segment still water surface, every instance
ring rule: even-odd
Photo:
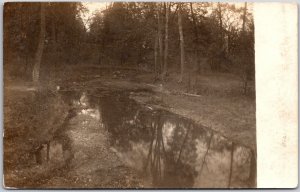
[[[78,108],[71,127],[76,127],[82,130],[87,129],[94,130],[91,132],[82,132],[78,137],[78,132],[66,129],[66,133],[59,133],[63,136],[61,141],[63,148],[69,148],[72,153],[68,159],[71,162],[81,161],[75,149],[79,142],[88,143],[92,146],[97,146],[97,141],[102,138],[96,133],[104,130],[108,132],[109,147],[123,162],[127,166],[139,173],[142,180],[146,183],[145,187],[151,187],[158,188],[162,187],[171,188],[202,188],[251,187],[255,187],[256,173],[256,160],[253,150],[249,148],[233,142],[208,128],[199,125],[190,120],[164,110],[156,110],[149,106],[137,104],[134,100],[130,99],[129,93],[102,93],[102,92],[90,94],[86,92],[64,92],[62,96],[66,102],[73,107]],[[82,140],[82,134],[86,134],[86,140]],[[100,160],[94,164],[101,164]]]

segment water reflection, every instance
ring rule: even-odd
[[[211,188],[216,187],[220,188],[235,187],[256,187],[256,160],[253,150],[233,142],[208,128],[200,126],[187,119],[163,110],[154,110],[150,107],[141,105],[130,99],[127,93],[95,93],[87,92],[61,92],[50,97],[46,94],[37,96],[32,99],[35,103],[32,114],[39,121],[31,121],[32,130],[28,134],[28,138],[33,144],[33,150],[36,162],[45,167],[61,165],[69,170],[68,174],[85,179],[95,173],[102,172],[110,161],[113,167],[119,170],[118,174],[126,175],[118,167],[129,167],[139,174],[145,187],[178,188]],[[111,152],[114,151],[118,158]],[[67,178],[67,174],[62,176]]]
[[[57,104],[63,103],[70,107],[62,107],[70,109],[62,125],[53,133],[54,137],[51,137],[50,150],[50,159],[54,159],[55,154],[61,154],[61,160],[76,169],[86,169],[82,164],[83,160],[89,157],[82,157],[80,149],[76,149],[76,146],[81,146],[89,150],[90,147],[97,147],[100,140],[104,140],[100,132],[104,128],[109,134],[109,143],[112,151],[116,153],[125,164],[138,172],[143,180],[145,187],[178,188],[213,188],[242,187],[255,187],[256,183],[256,161],[253,150],[232,142],[219,134],[205,127],[200,126],[187,119],[163,110],[154,110],[150,107],[140,105],[130,99],[128,94],[120,93],[114,93],[106,94],[85,92],[81,93],[77,92],[65,92],[58,98],[64,100]],[[73,126],[69,126],[70,120],[76,116]],[[101,162],[95,160],[95,163],[101,164]]]
[[[137,104],[127,96],[122,94],[116,94],[115,96],[89,97],[89,101],[95,108],[99,109],[99,114],[101,117],[101,122],[110,134],[110,144],[119,157],[129,166],[139,171],[145,180],[145,182],[149,182],[149,187],[165,187],[169,188],[178,187],[255,187],[255,171],[256,167],[253,152],[248,148],[239,145],[232,142],[218,134],[204,127],[197,126],[193,122],[162,110],[151,110],[148,108]]]

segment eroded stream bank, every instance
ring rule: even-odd
[[[22,149],[23,153],[19,155],[27,162],[25,166],[18,166],[12,169],[14,162],[8,162],[15,157],[12,151],[5,151],[5,166],[11,166],[5,174],[5,185],[13,187],[55,187],[59,188],[70,187],[117,187],[121,188],[160,187],[255,187],[256,183],[256,161],[254,151],[249,148],[232,141],[206,127],[198,125],[190,120],[161,109],[155,109],[150,105],[141,105],[130,98],[130,92],[118,91],[109,92],[101,90],[91,92],[85,91],[63,91],[50,96],[33,94],[23,100],[28,102],[25,107],[31,106],[33,111],[39,115],[37,120],[35,129],[29,128],[25,137],[31,141],[25,144],[27,148]],[[17,145],[20,138],[17,136],[5,135],[5,145]],[[31,121],[27,126],[33,126],[35,121]]]

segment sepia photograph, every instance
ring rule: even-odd
[[[253,16],[253,3],[243,2],[238,3],[224,2],[124,2],[6,2],[3,7],[3,65],[4,97],[3,106],[4,120],[3,153],[3,186],[8,189],[146,189],[257,188],[256,94],[255,79],[255,28]]]

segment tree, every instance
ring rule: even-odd
[[[245,28],[246,21],[247,7],[247,2],[245,2],[244,7],[243,19],[242,32],[242,46],[243,44],[242,58],[244,62],[243,66],[244,70],[243,73],[244,89],[244,94],[248,93],[247,92],[248,76],[247,64],[246,57],[246,43],[245,39],[246,41]]]
[[[35,57],[34,66],[32,75],[33,81],[34,83],[38,83],[40,74],[40,66],[44,49],[45,34],[46,30],[45,31],[46,26],[45,21],[45,3],[41,3],[40,14],[40,19],[41,17],[40,24],[40,32],[39,41]]]
[[[88,26],[82,20],[80,15],[83,11],[82,5],[78,3],[62,3],[52,2],[43,5],[45,10],[45,23],[42,25],[41,4],[33,3],[6,4],[4,12],[4,51],[5,67],[18,76],[21,77],[27,69],[31,72],[29,76],[33,78],[33,67],[35,75],[42,77],[37,71],[55,66],[54,70],[59,71],[67,65],[75,64],[82,61],[97,64],[102,63],[106,65],[130,65],[127,67],[138,67],[142,66],[155,71],[156,76],[163,80],[170,70],[177,67],[180,74],[179,83],[187,75],[196,70],[190,71],[195,64],[200,63],[202,59],[210,58],[203,68],[208,69],[209,65],[214,72],[220,70],[224,72],[237,73],[242,76],[244,69],[242,64],[246,63],[243,55],[243,38],[247,45],[245,52],[247,60],[251,68],[250,74],[253,75],[254,61],[248,61],[253,57],[253,31],[251,10],[244,13],[244,7],[237,7],[233,4],[223,3],[153,3],[116,2],[112,3],[105,9],[96,13],[90,18]],[[44,35],[41,33],[45,25]],[[185,47],[184,44],[190,45]]]
[[[165,9],[165,40],[164,57],[164,66],[163,75],[163,79],[164,81],[164,77],[167,75],[168,59],[168,31],[169,19],[169,15],[170,3],[166,3],[166,2],[164,3]]]
[[[221,66],[220,65],[221,61],[219,60],[221,60],[223,55],[222,56],[223,52],[224,40],[223,23],[223,18],[222,20],[223,15],[222,10],[221,3],[218,2],[217,6],[217,10],[219,22],[219,37],[218,39],[219,43],[218,47],[219,49],[215,55],[216,59],[217,59],[215,63],[216,71],[220,71],[221,70]]]
[[[158,3],[157,6],[157,14],[158,18],[157,16],[158,22],[158,36],[159,52],[159,59],[160,67],[160,71],[162,74],[163,66],[163,49],[162,34],[161,19],[160,15],[161,9],[161,3]]]
[[[181,57],[180,55],[181,60],[180,69],[180,77],[179,82],[180,84],[183,80],[184,71],[184,67],[185,63],[184,65],[185,60],[184,55],[184,39],[183,35],[182,18],[182,3],[178,3],[178,27],[180,38],[180,53]]]
[[[197,26],[195,15],[193,9],[193,5],[191,1],[190,5],[190,9],[192,18],[193,26],[194,38],[195,36],[194,43],[195,41],[194,46],[193,48],[195,53],[195,60],[191,62],[190,63],[189,69],[188,72],[188,91],[194,91],[193,89],[195,88],[197,81],[197,77],[199,68],[198,63],[199,51],[198,46],[199,48],[199,42]]]
[[[198,34],[197,25],[196,21],[197,23],[193,9],[193,4],[194,3],[190,2],[190,7],[192,19],[193,24],[193,28],[195,39],[195,46],[197,57],[198,55],[198,47],[199,41]]]
[[[154,45],[154,66],[155,78],[157,78],[158,71],[157,69],[158,63],[157,65],[158,61],[157,63],[158,58],[157,60],[158,55],[157,57],[158,53],[158,33],[157,35],[156,33],[154,38],[155,38],[154,42],[155,40]]]
[[[222,12],[222,8],[220,3],[218,1],[218,11],[219,25],[220,41],[221,47],[223,44],[223,27]]]

